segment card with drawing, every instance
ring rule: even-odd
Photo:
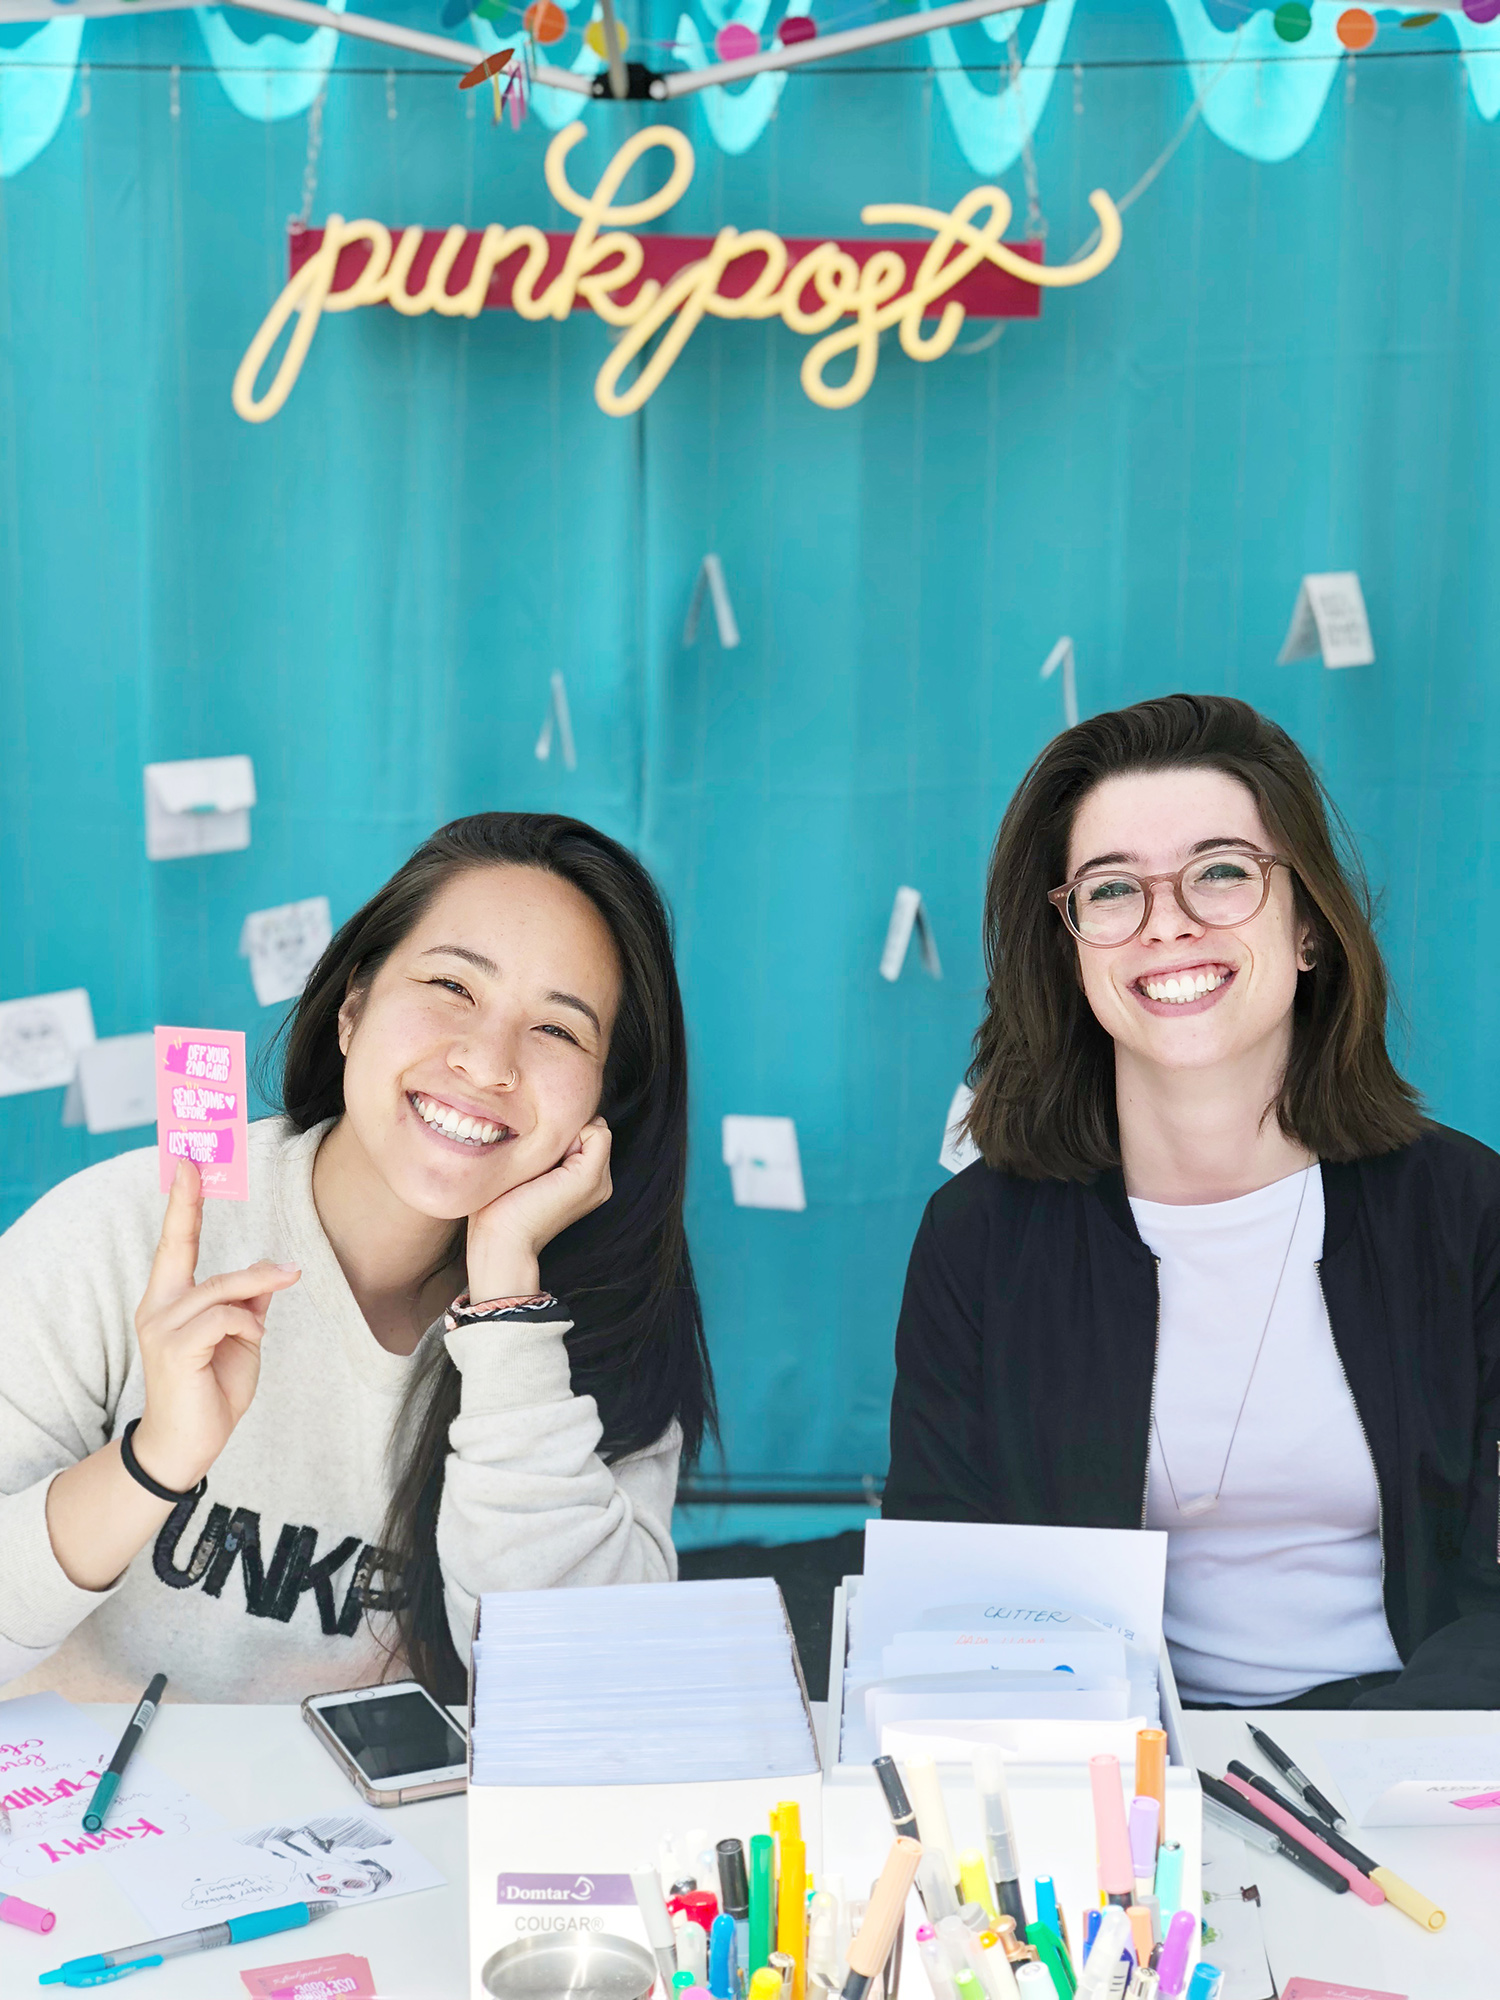
[[[71,989],[0,1002],[0,1097],[70,1085],[75,1077],[80,1051],[96,1039],[89,995],[85,989]]]
[[[298,1901],[361,1904],[444,1884],[444,1877],[409,1841],[358,1812],[304,1816],[237,1832],[159,1843],[107,1855],[104,1865],[153,1931],[163,1935]]]
[[[245,1040],[243,1032],[157,1026],[155,1033],[158,1144],[161,1190],[170,1189],[180,1159],[190,1159],[200,1167],[204,1198],[248,1199],[248,1127]]]

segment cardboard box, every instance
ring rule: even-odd
[[[469,1785],[467,1801],[469,1872],[470,1988],[472,2000],[488,2000],[482,1970],[497,1951],[517,1938],[569,1931],[601,1931],[648,1943],[630,1884],[630,1870],[655,1862],[660,1842],[694,1828],[705,1828],[709,1847],[722,1838],[739,1837],[748,1851],[751,1836],[768,1832],[771,1810],[784,1799],[798,1802],[810,1872],[823,1868],[820,1768],[816,1733],[789,1624],[787,1628],[808,1727],[808,1769],[792,1776],[723,1782],[536,1787]],[[474,1689],[471,1675],[468,1719],[472,1738]]]

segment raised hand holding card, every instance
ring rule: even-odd
[[[157,1026],[155,1030],[158,1142],[161,1189],[170,1190],[180,1159],[192,1160],[199,1168],[204,1198],[248,1199],[246,1071],[245,1038],[242,1032]]]

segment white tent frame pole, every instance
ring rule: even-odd
[[[372,17],[336,11],[308,0],[235,0],[249,11],[293,21],[317,28],[330,28],[339,33],[471,69],[484,58],[484,50],[478,45],[407,28]],[[532,71],[536,82],[584,96],[592,95],[592,77],[545,65],[536,65]]]

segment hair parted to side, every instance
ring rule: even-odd
[[[1284,1133],[1333,1163],[1386,1153],[1415,1139],[1424,1122],[1416,1092],[1396,1071],[1386,1046],[1387,976],[1373,931],[1370,895],[1348,830],[1303,753],[1285,731],[1242,701],[1224,696],[1174,694],[1087,719],[1057,736],[1036,759],[1009,804],[996,838],[988,872],[984,922],[988,999],[967,1078],[974,1092],[967,1128],[989,1167],[1032,1178],[1085,1179],[1119,1162],[1113,1042],[1092,1013],[1077,976],[1077,946],[1046,894],[1066,880],[1069,836],[1078,804],[1101,780],[1132,772],[1208,766],[1240,781],[1252,793],[1274,849],[1290,863],[1297,914],[1309,927],[1313,966],[1297,979],[1291,1051],[1275,1112]]]
[[[299,1132],[342,1113],[345,1103],[337,1016],[347,993],[366,986],[450,881],[474,870],[507,865],[540,869],[570,882],[592,901],[610,930],[620,961],[623,992],[608,1051],[600,1109],[611,1127],[611,1198],[560,1234],[540,1255],[541,1283],[566,1303],[574,1326],[567,1340],[574,1392],[595,1397],[604,1430],[600,1453],[613,1460],[653,1444],[677,1420],[687,1462],[717,1423],[711,1372],[683,1220],[688,1114],[686,1036],[668,913],[649,873],[627,849],[587,824],[561,815],[489,811],[452,822],[435,832],[338,932],[318,963],[284,1029],[282,1108]],[[408,1392],[393,1432],[394,1491],[381,1542],[387,1559],[387,1596],[408,1670],[445,1701],[461,1698],[465,1677],[449,1631],[435,1537],[450,1425],[459,1413],[460,1377],[441,1341],[433,1342]]]

